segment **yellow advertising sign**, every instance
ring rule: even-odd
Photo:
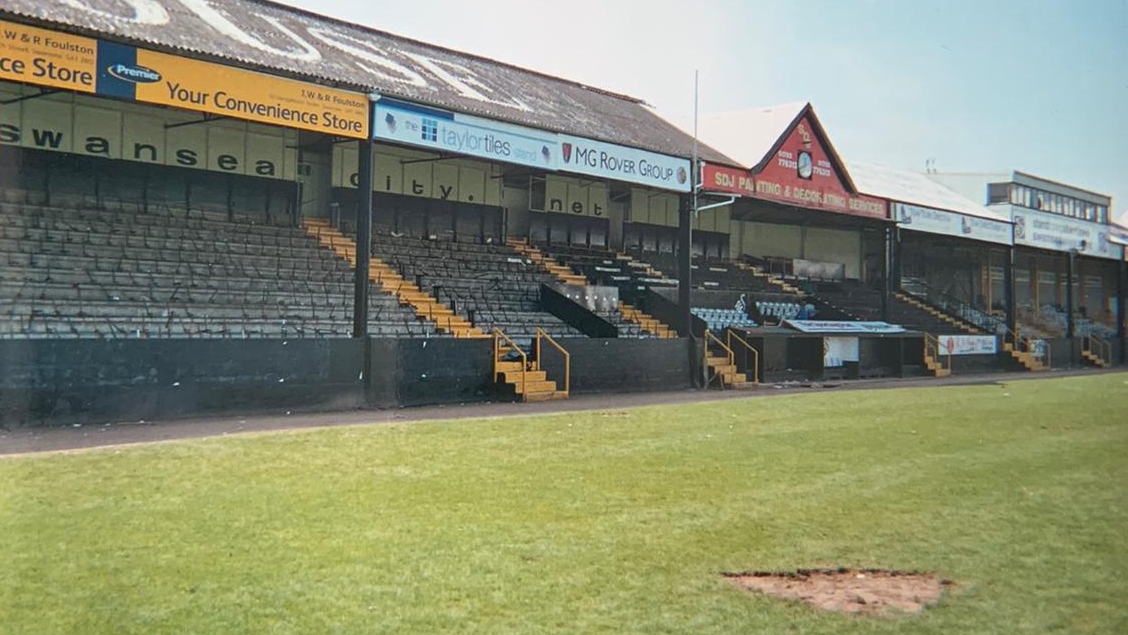
[[[265,123],[316,131],[361,139],[368,137],[368,105],[365,97],[359,94],[180,57],[139,49],[135,52],[137,65],[160,76],[159,80],[136,83],[136,100],[161,104]]]
[[[95,92],[97,75],[97,40],[76,36],[4,21],[0,21],[0,79],[5,79],[89,93]]]

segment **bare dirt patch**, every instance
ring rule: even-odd
[[[914,613],[939,601],[950,581],[941,579],[934,574],[872,569],[840,569],[802,569],[792,572],[726,573],[722,575],[741,588],[777,598],[802,601],[823,610],[847,613],[884,614],[895,611]]]

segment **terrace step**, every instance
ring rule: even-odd
[[[418,319],[431,322],[437,331],[451,334],[457,338],[470,338],[481,339],[491,337],[475,327],[431,295],[419,289],[413,284],[407,282],[389,265],[377,257],[371,256],[368,277],[384,291],[396,295],[401,305],[410,307]],[[357,265],[355,241],[342,233],[323,219],[308,218],[303,220],[303,225],[308,233],[347,262],[355,270]]]

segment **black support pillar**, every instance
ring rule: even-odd
[[[365,338],[368,333],[369,271],[371,239],[373,187],[372,181],[373,169],[373,143],[366,139],[358,142],[358,202],[356,212],[356,265],[354,280],[353,338]]]
[[[892,288],[892,274],[895,226],[888,224],[883,228],[883,254],[882,277],[882,321],[890,322],[890,311]]]
[[[1075,262],[1076,257],[1075,252],[1071,251],[1067,253],[1066,283],[1067,281],[1066,296],[1067,330],[1066,336],[1071,339],[1075,337],[1074,296]]]
[[[898,226],[892,229],[891,270],[891,288],[892,292],[896,292],[901,289],[902,253],[902,249],[901,232]]]
[[[1117,295],[1116,308],[1116,321],[1117,319],[1116,331],[1117,337],[1120,341],[1120,364],[1128,363],[1128,345],[1125,344],[1126,326],[1126,293],[1128,293],[1126,286],[1128,282],[1128,262],[1123,259],[1117,263],[1116,290]]]
[[[1007,248],[1004,266],[1004,283],[1006,326],[1009,331],[1013,333],[1016,329],[1016,291],[1015,274],[1017,255],[1017,249],[1013,244]],[[1031,272],[1032,276],[1036,274]]]
[[[697,362],[696,347],[692,330],[691,307],[691,271],[692,249],[692,229],[694,198],[692,194],[684,194],[679,199],[678,260],[678,302],[682,311],[682,320],[685,325],[689,356],[691,377],[694,385],[698,385],[699,370]]]

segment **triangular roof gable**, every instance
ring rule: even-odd
[[[825,130],[814,111],[813,106],[808,102],[796,115],[788,126],[781,133],[776,141],[758,163],[751,168],[752,174],[760,174],[773,165],[780,165],[777,154],[785,148],[801,147],[810,151],[817,170],[819,160],[823,157],[828,162],[842,189],[851,194],[857,194],[858,191],[845,165],[830,141]],[[796,156],[790,160],[797,160]]]

